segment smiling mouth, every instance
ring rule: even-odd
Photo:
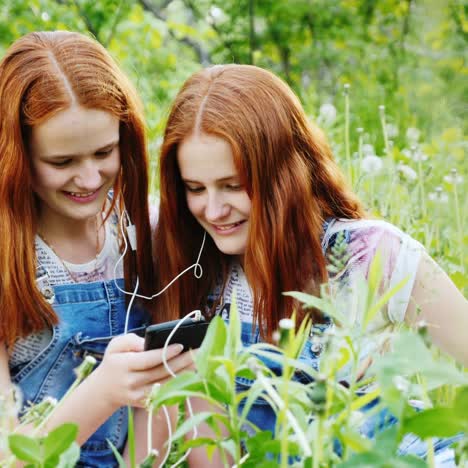
[[[238,222],[220,226],[221,225],[214,225],[215,229],[219,231],[227,231],[236,227],[244,223],[246,221],[244,220]]]
[[[98,190],[94,190],[96,191],[88,192],[64,192],[74,197],[79,198],[86,198],[91,196],[95,194]]]

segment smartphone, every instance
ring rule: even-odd
[[[197,320],[191,319],[184,320],[177,330],[171,338],[170,344],[178,343],[184,345],[184,351],[191,349],[195,349],[200,347],[205,336],[209,324],[204,318]],[[181,320],[175,320],[158,324],[148,326],[145,331],[145,350],[156,349],[163,348],[169,335],[175,327]]]

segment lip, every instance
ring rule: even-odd
[[[230,235],[241,229],[244,224],[245,224],[246,220],[245,220],[240,221],[235,223],[231,223],[223,225],[217,225],[211,224],[211,226],[216,233],[216,234],[225,236]]]
[[[68,199],[81,204],[86,204],[95,201],[98,197],[100,192],[100,188],[96,190],[91,192],[77,192],[63,191],[63,193]],[[79,195],[81,196],[73,195],[76,194],[81,194]],[[86,194],[86,196],[81,195],[82,194]]]

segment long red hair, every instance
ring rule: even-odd
[[[10,344],[18,337],[44,328],[57,322],[57,317],[36,286],[36,267],[35,240],[37,217],[37,207],[28,147],[31,127],[40,124],[60,111],[65,110],[74,102],[84,107],[104,110],[118,117],[120,121],[120,139],[121,171],[114,188],[114,204],[119,202],[119,210],[124,204],[136,228],[139,246],[151,249],[151,235],[148,212],[148,162],[142,106],[132,86],[105,49],[96,41],[77,33],[57,31],[30,33],[16,41],[7,51],[0,65],[0,315],[0,340]],[[153,268],[150,256],[137,256],[132,252],[125,257],[125,275],[127,289],[139,277],[142,292],[148,292],[154,289]]]
[[[162,286],[195,261],[204,231],[188,210],[184,188],[177,164],[178,145],[195,131],[226,139],[231,147],[236,167],[251,199],[250,230],[244,257],[244,269],[254,297],[254,322],[258,324],[263,337],[268,340],[281,318],[289,317],[294,309],[301,310],[295,300],[281,293],[290,290],[304,290],[317,293],[321,283],[327,280],[326,261],[321,249],[321,237],[324,221],[327,217],[360,218],[364,213],[361,203],[348,187],[322,132],[309,122],[297,97],[283,81],[268,71],[249,65],[227,65],[212,67],[198,72],[188,79],[175,99],[168,120],[160,157],[160,218],[155,236],[156,270]],[[207,296],[220,276],[226,281],[229,258],[217,249],[209,238],[201,259],[204,275],[198,280],[190,273],[186,274],[168,290],[159,302],[158,309],[169,316],[206,306]]]

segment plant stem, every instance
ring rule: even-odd
[[[350,121],[350,113],[349,90],[349,84],[345,84],[345,136],[345,150],[349,181],[352,187],[353,183],[352,170],[350,152],[350,129],[349,131],[350,124],[349,119]]]

